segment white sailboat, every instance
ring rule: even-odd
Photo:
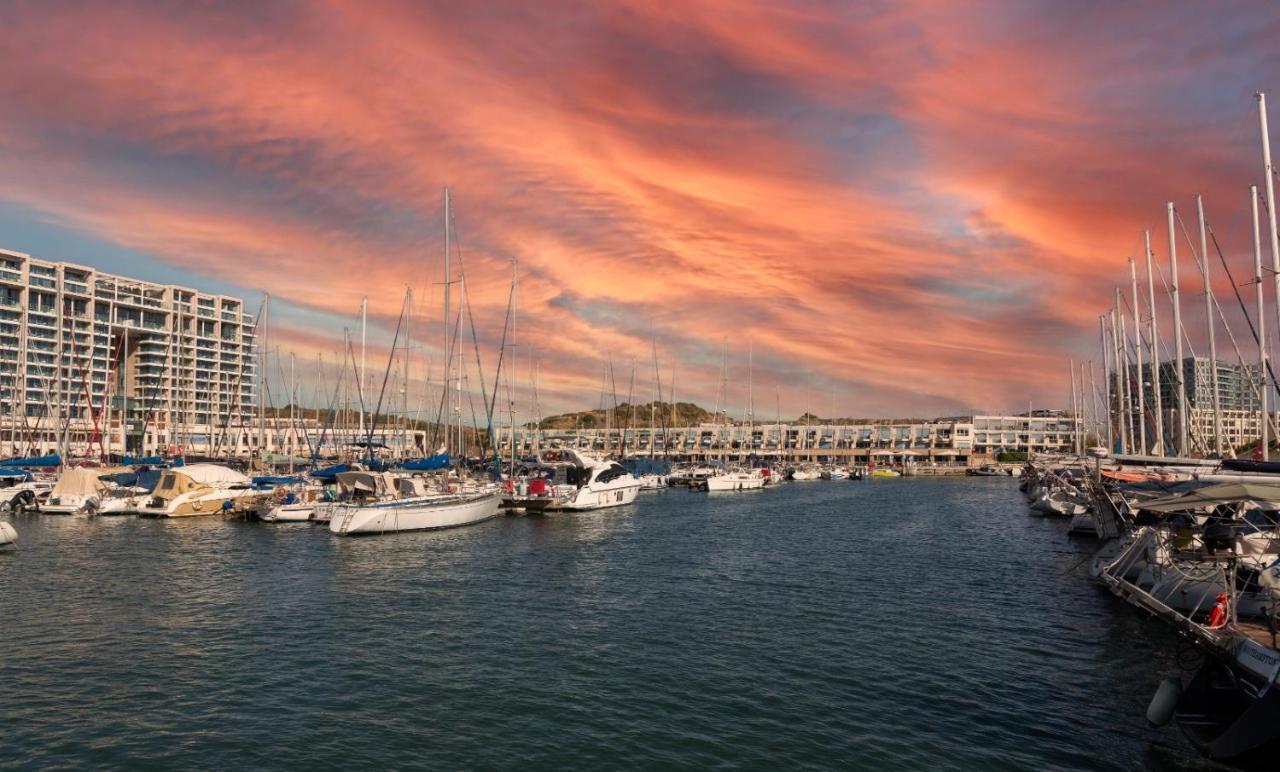
[[[392,532],[441,529],[469,525],[485,521],[497,515],[501,499],[496,491],[484,489],[472,492],[450,493],[428,493],[420,478],[399,478],[389,473],[361,472],[343,472],[338,475],[339,487],[354,499],[330,508],[329,530],[336,535],[382,534]]]
[[[387,473],[363,472],[344,472],[337,475],[344,503],[325,508],[331,534],[343,536],[450,528],[476,524],[494,517],[498,512],[501,498],[496,488],[489,486],[479,487],[461,478],[426,478],[419,476],[398,476]],[[444,390],[450,392],[454,350],[450,341],[458,336],[450,334],[450,306],[453,278],[450,270],[451,198],[447,187],[444,192],[445,228],[444,338],[445,361]],[[451,444],[461,453],[465,454],[461,418],[461,390],[463,375],[459,360],[453,416],[456,420],[446,433],[446,453]],[[463,316],[459,312],[454,333],[459,331]],[[459,311],[467,300],[463,291]],[[391,347],[394,355],[395,339]]]

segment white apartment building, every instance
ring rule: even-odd
[[[257,354],[254,318],[246,312],[240,298],[121,277],[76,264],[47,262],[19,252],[0,250],[0,456],[30,455],[62,451],[74,455],[107,453],[148,455],[174,449],[198,436],[215,446],[228,441],[247,454],[257,402]]]

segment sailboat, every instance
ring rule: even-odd
[[[343,536],[448,528],[480,523],[497,515],[501,501],[499,494],[492,486],[478,486],[462,477],[451,478],[446,474],[434,477],[363,471],[340,472],[337,477],[344,502],[328,509],[330,533]],[[462,325],[462,313],[458,316],[455,330],[450,330],[450,308],[452,280],[449,261],[451,217],[450,193],[447,187],[444,192],[445,227],[444,342],[445,359],[444,396],[449,394],[452,357],[451,343]],[[461,403],[455,409],[458,448],[462,447]],[[451,426],[445,433],[447,438],[443,460],[448,461],[448,443],[455,427]],[[392,362],[400,331],[399,323],[392,345]],[[459,399],[463,374],[459,363],[458,381]],[[370,441],[373,435],[373,420],[366,435]],[[408,294],[401,315],[401,322],[408,304]],[[381,405],[372,412],[375,420]],[[465,303],[465,288],[459,303]]]

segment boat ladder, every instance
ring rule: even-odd
[[[356,511],[355,508],[342,508],[346,511],[343,512],[337,533],[340,534],[346,534]]]

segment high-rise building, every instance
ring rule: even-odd
[[[204,448],[248,453],[257,401],[257,350],[254,318],[246,313],[241,298],[200,292],[191,288],[158,284],[104,273],[85,266],[44,261],[22,253],[0,249],[0,456],[55,452],[153,454],[191,444],[197,437]]]
[[[1189,449],[1180,452],[1206,453],[1216,449],[1215,431],[1221,434],[1224,451],[1257,441],[1260,434],[1260,370],[1258,366],[1220,360],[1212,364],[1207,357],[1185,357],[1181,368],[1185,393]],[[1139,379],[1137,367],[1129,365],[1119,386],[1118,397],[1114,373],[1106,386],[1112,405],[1127,405],[1124,418],[1127,434],[1139,440],[1133,444],[1151,451],[1157,435],[1157,421],[1161,420],[1165,442],[1163,452],[1177,452],[1179,391],[1177,380],[1178,370],[1173,362],[1162,362],[1158,368],[1161,417],[1157,418],[1152,365],[1145,362]],[[1213,377],[1215,368],[1217,372],[1219,412],[1215,414],[1213,394]],[[1141,386],[1143,417],[1138,419],[1138,391]]]

